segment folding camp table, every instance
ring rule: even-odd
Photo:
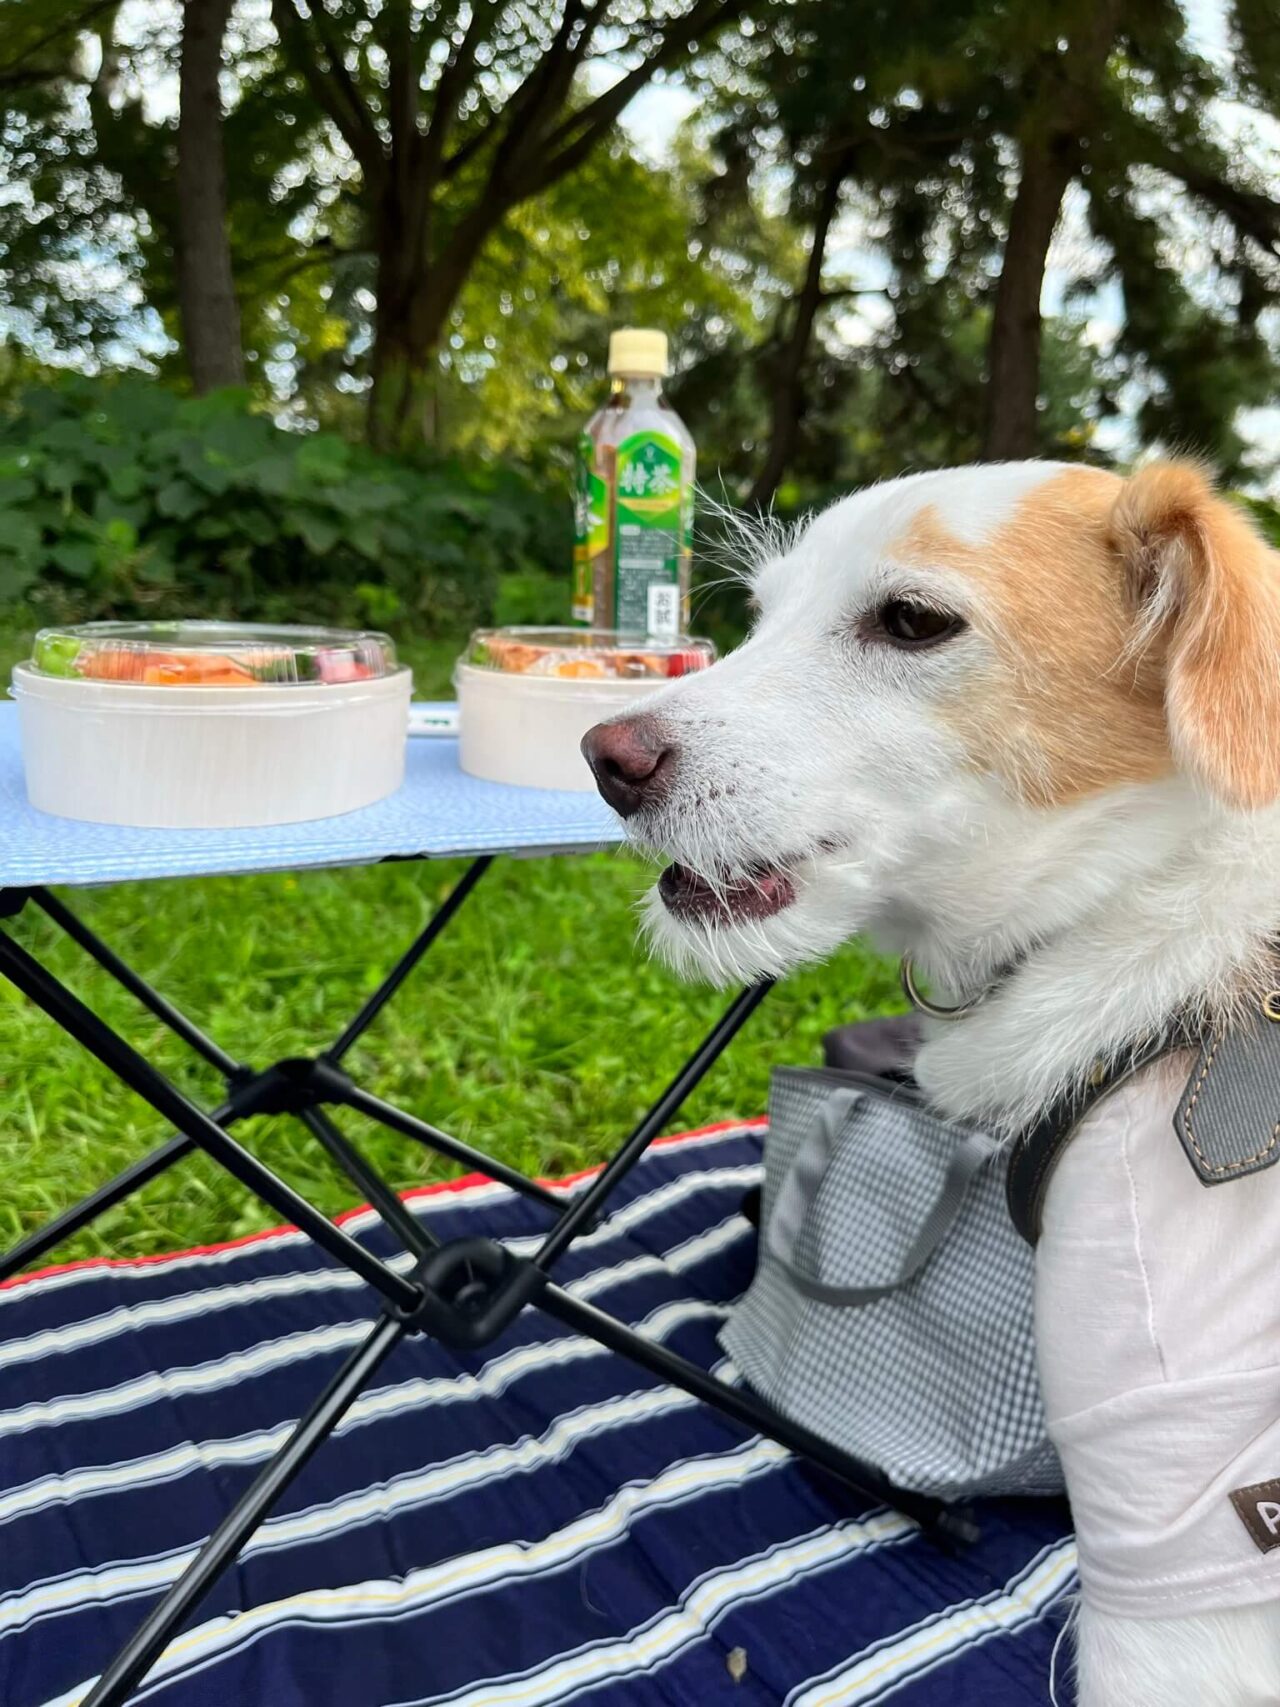
[[[0,926],[0,973],[176,1129],[166,1141],[0,1257],[0,1280],[9,1277],[197,1148],[202,1150],[281,1216],[372,1287],[380,1305],[366,1336],[87,1695],[82,1707],[113,1707],[127,1699],[221,1570],[227,1567],[404,1335],[423,1332],[457,1348],[486,1347],[526,1306],[535,1308],[818,1464],[867,1496],[886,1500],[948,1539],[972,1534],[967,1515],[890,1487],[872,1471],[699,1367],[555,1284],[551,1272],[571,1241],[594,1224],[611,1192],[668,1122],[767,993],[763,982],[740,993],[589,1186],[568,1200],[501,1161],[359,1086],[343,1067],[350,1050],[408,978],[497,857],[595,850],[620,841],[619,822],[595,795],[502,787],[467,777],[459,770],[455,741],[441,738],[410,740],[405,787],[378,806],[336,819],[246,831],[133,830],[54,819],[31,809],[24,790],[15,707],[0,707],[0,921],[34,905],[226,1081],[225,1099],[212,1111],[199,1107]],[[335,1040],[317,1054],[252,1067],[234,1059],[100,940],[49,887],[461,856],[472,861],[460,881]],[[531,1257],[517,1256],[496,1240],[480,1237],[440,1242],[414,1217],[333,1117],[341,1109],[353,1110],[540,1204],[547,1212],[546,1238]],[[295,1115],[365,1196],[414,1261],[408,1273],[379,1259],[297,1193],[230,1135],[235,1122],[263,1113]]]

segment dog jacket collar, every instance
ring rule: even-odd
[[[1264,996],[1259,1014],[1252,1022],[1201,1038],[1178,1024],[1143,1043],[1118,1062],[1098,1067],[1084,1087],[1062,1099],[1011,1144],[1006,1181],[1007,1203],[1015,1227],[1031,1245],[1038,1241],[1044,1202],[1053,1171],[1083,1118],[1103,1097],[1148,1064],[1179,1049],[1198,1048],[1197,1059],[1175,1113],[1174,1128],[1200,1184],[1212,1186],[1268,1168],[1280,1160],[1280,988]]]

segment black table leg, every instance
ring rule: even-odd
[[[177,1163],[196,1148],[194,1140],[181,1133],[164,1142],[138,1161],[129,1165],[110,1180],[0,1254],[0,1281],[4,1281],[39,1260],[76,1232]],[[212,1118],[217,1119],[220,1111],[214,1111]]]
[[[432,1150],[472,1172],[480,1173],[559,1214],[563,1207],[563,1197],[507,1164],[347,1081],[333,1087],[330,1099]],[[328,1078],[324,1058],[317,1065],[319,1082],[323,1086]]]
[[[538,1307],[573,1331],[591,1339],[704,1402],[753,1433],[760,1433],[819,1466],[862,1497],[891,1505],[946,1541],[973,1541],[978,1530],[964,1511],[950,1508],[938,1500],[903,1490],[886,1481],[872,1466],[857,1461],[816,1434],[763,1404],[748,1391],[733,1387],[658,1342],[644,1336],[597,1307],[551,1284],[537,1298]]]
[[[136,972],[53,894],[43,888],[30,891],[30,899],[70,938],[82,948],[113,978],[169,1029],[230,1082],[249,1070],[229,1055],[194,1022]]]
[[[345,1363],[293,1430],[292,1434],[206,1541],[195,1558],[104,1671],[81,1703],[81,1707],[119,1707],[154,1663],[214,1581],[236,1556],[311,1456],[325,1440],[407,1330],[402,1322],[385,1315]]]
[[[325,1053],[324,1058],[332,1063],[339,1063],[399,989],[449,923],[493,862],[493,856],[483,856],[474,860],[415,940]]]
[[[228,1125],[263,1106],[258,1083],[272,1072],[258,1074],[231,1056],[96,935],[66,904],[46,889],[0,891],[0,917],[15,917],[29,900],[164,1025],[224,1076],[229,1100],[210,1115],[217,1123]],[[71,1207],[0,1254],[0,1282],[51,1252],[56,1246],[193,1152],[199,1146],[191,1135],[178,1132]],[[449,923],[493,862],[493,855],[476,858],[416,938],[322,1059],[334,1068],[382,1010]],[[454,1159],[480,1169],[489,1158],[456,1140]],[[529,1195],[541,1197],[558,1210],[560,1200],[509,1170]],[[448,1138],[422,1122],[409,1135],[421,1142]]]
[[[325,1149],[367,1196],[369,1202],[385,1224],[398,1234],[406,1249],[418,1258],[429,1255],[435,1243],[427,1239],[421,1226],[399,1196],[383,1179],[356,1145],[352,1143],[320,1107],[302,1110],[299,1117]]]
[[[547,1271],[576,1235],[596,1217],[598,1211],[621,1178],[630,1171],[716,1061],[773,985],[764,981],[743,991],[732,1004],[587,1190],[576,1196],[547,1236],[534,1261],[539,1268]]]
[[[398,1306],[412,1308],[421,1298],[417,1288],[378,1260],[234,1140],[208,1113],[198,1107],[5,933],[0,931],[0,972],[61,1027],[173,1125],[195,1141],[243,1185]]]
[[[384,1313],[291,1435],[87,1695],[82,1707],[120,1707],[221,1571],[225,1569],[404,1333],[426,1332],[455,1345],[486,1346],[526,1307],[533,1307],[714,1407],[733,1421],[802,1454],[870,1499],[892,1503],[946,1541],[969,1539],[976,1532],[966,1514],[890,1486],[874,1471],[687,1360],[550,1282],[549,1270],[575,1239],[594,1223],[613,1189],[636,1164],[765,997],[769,983],[752,986],[735,999],[593,1181],[570,1200],[517,1170],[353,1084],[341,1061],[406,981],[493,861],[478,858],[327,1051],[255,1071],[237,1062],[137,974],[55,898],[41,889],[14,896],[10,916],[29,898],[157,1018],[225,1077],[227,1100],[211,1112],[204,1112],[0,928],[0,972],[175,1127],[175,1135],[0,1258],[2,1280],[198,1147],[385,1298]],[[528,1197],[557,1217],[532,1261],[519,1259],[493,1239],[473,1238],[442,1246],[325,1111],[327,1106],[350,1108]],[[356,1184],[417,1262],[412,1278],[381,1262],[236,1142],[226,1128],[258,1112],[294,1114]]]

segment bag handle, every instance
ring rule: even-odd
[[[817,1198],[841,1134],[854,1108],[868,1094],[861,1089],[841,1088],[826,1098],[800,1144],[782,1181],[765,1230],[765,1249],[803,1295],[815,1302],[839,1306],[859,1306],[876,1301],[902,1288],[924,1267],[953,1226],[972,1179],[998,1148],[997,1142],[985,1134],[966,1130],[957,1144],[936,1199],[901,1262],[897,1274],[883,1283],[864,1286],[832,1285],[806,1269],[794,1256],[804,1225]]]

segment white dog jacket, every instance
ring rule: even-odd
[[[1056,1166],[1044,1205],[1036,1267],[1036,1325],[1041,1378],[1051,1436],[1062,1457],[1071,1492],[1083,1583],[1094,1606],[1125,1617],[1156,1617],[1220,1609],[1280,1596],[1280,1166],[1207,1189],[1192,1168],[1173,1127],[1193,1059],[1181,1053],[1147,1067],[1092,1108]]]

